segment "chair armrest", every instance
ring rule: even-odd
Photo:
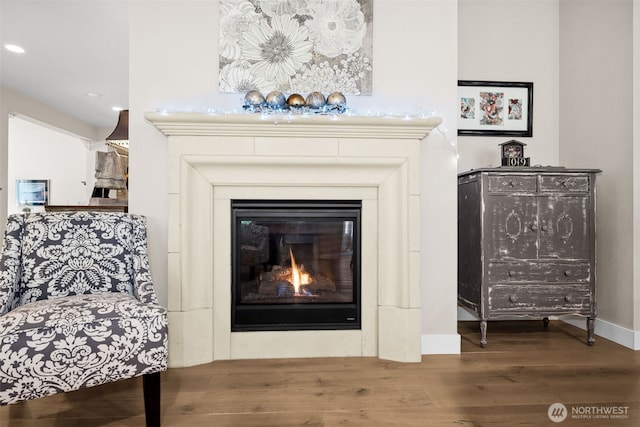
[[[10,215],[7,220],[0,256],[0,315],[4,314],[16,307],[19,303],[19,288],[22,266],[21,260],[22,256],[22,249],[21,244],[24,227],[25,215]]]
[[[140,301],[151,304],[159,305],[155,291],[149,265],[147,246],[146,219],[144,216],[132,214],[133,224],[133,254],[134,284],[134,294]]]

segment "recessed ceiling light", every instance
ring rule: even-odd
[[[96,99],[101,97],[102,95],[103,94],[91,92],[87,94],[88,97],[92,99]]]
[[[21,47],[16,45],[10,44],[5,44],[4,47],[8,50],[15,53],[25,53],[25,50]]]

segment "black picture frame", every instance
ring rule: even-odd
[[[471,136],[494,136],[531,137],[533,133],[533,82],[480,81],[458,80],[458,99],[459,103],[458,116],[458,135]]]

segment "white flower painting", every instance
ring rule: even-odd
[[[220,0],[220,78],[219,90],[224,93],[241,93],[253,90],[264,92],[275,90],[291,93],[307,93],[313,91],[330,92],[341,92],[347,95],[371,95],[372,69],[372,0]]]

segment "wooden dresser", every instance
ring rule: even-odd
[[[596,315],[595,226],[595,180],[598,169],[571,169],[559,167],[500,167],[476,169],[458,175],[458,303],[476,312],[480,318],[481,346],[486,347],[487,320],[512,317],[543,319],[546,327],[550,315],[581,315],[587,318],[588,345],[594,344],[594,323]]]

